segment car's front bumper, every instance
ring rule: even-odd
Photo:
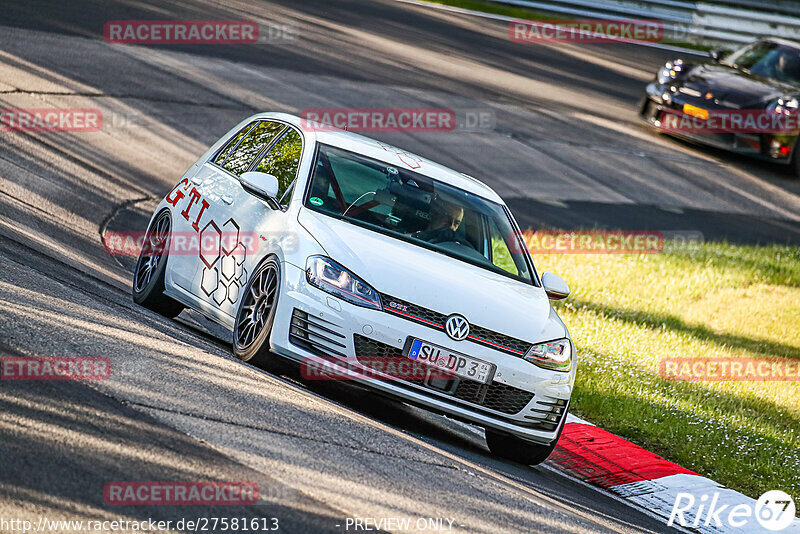
[[[564,418],[573,388],[574,372],[558,372],[540,368],[518,357],[472,343],[454,341],[442,332],[382,311],[355,306],[310,286],[306,281],[304,270],[289,263],[283,263],[280,295],[271,337],[271,345],[274,352],[301,363],[301,371],[307,379],[326,379],[349,380],[411,403],[461,420],[507,433],[540,444],[551,444]],[[365,366],[366,357],[373,363],[376,357],[402,358],[402,350],[409,335],[496,365],[496,371],[490,383],[484,386],[469,380],[455,380],[446,391],[436,390],[434,384],[442,387],[442,381],[399,378]],[[328,369],[329,374],[319,372]]]
[[[670,92],[671,100],[667,101],[662,95],[667,91],[667,86],[651,83],[646,86],[645,96],[639,106],[640,117],[650,125],[668,134],[697,143],[732,152],[784,164],[790,163],[793,150],[796,144],[797,133],[785,133],[777,134],[727,131],[723,132],[681,131],[665,128],[664,119],[667,113],[677,117],[683,117],[683,104],[688,103],[703,108],[707,107],[702,99],[694,99]],[[781,146],[791,147],[791,152],[782,154],[779,150]]]

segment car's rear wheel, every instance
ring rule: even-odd
[[[147,230],[141,251],[134,272],[132,292],[134,302],[167,317],[172,318],[178,315],[184,306],[164,294],[165,286],[164,279],[170,243],[171,220],[169,211],[165,209],[154,218]]]
[[[233,335],[233,347],[235,356],[242,361],[250,361],[254,356],[265,357],[269,354],[269,339],[276,312],[280,282],[280,268],[276,258],[272,257],[263,262],[251,278],[245,290],[237,311]]]
[[[526,465],[537,465],[545,461],[555,448],[564,426],[563,423],[552,443],[548,445],[542,445],[530,442],[505,434],[486,429],[486,442],[491,452],[497,456]]]

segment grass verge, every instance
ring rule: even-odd
[[[538,270],[556,272],[567,280],[573,291],[571,298],[557,306],[575,341],[579,357],[578,375],[571,411],[666,458],[753,497],[771,489],[781,489],[796,496],[800,494],[800,381],[765,382],[747,381],[697,382],[663,380],[658,368],[662,359],[676,356],[754,358],[783,358],[796,363],[800,360],[800,247],[749,247],[724,244],[702,244],[691,250],[636,255],[604,254],[536,255]]]

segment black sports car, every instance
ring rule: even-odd
[[[641,103],[640,114],[648,123],[670,134],[719,148],[791,165],[795,174],[800,175],[800,156],[795,155],[800,125],[800,43],[774,38],[764,38],[731,52],[716,50],[710,52],[710,60],[674,59],[660,68],[654,80],[647,85],[645,97]]]

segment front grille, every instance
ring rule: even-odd
[[[332,355],[346,357],[342,350],[347,347],[343,342],[346,337],[341,331],[341,327],[329,321],[311,315],[298,309],[294,309],[290,326],[289,338],[291,342],[317,355],[328,357]]]
[[[499,345],[513,351],[517,355],[524,355],[531,346],[531,344],[504,334],[492,331],[488,329],[477,326],[470,325],[470,331],[471,335],[487,342],[491,346]]]
[[[443,330],[447,315],[442,314],[415,304],[384,294],[380,294],[383,305],[385,311],[398,315],[410,320],[429,326],[433,326]]]
[[[405,372],[404,374],[400,369],[407,369],[410,360],[402,354],[401,350],[394,347],[357,334],[354,337],[356,357],[360,364],[395,378],[400,379],[406,382],[412,383],[422,386],[425,380],[424,375],[418,377],[413,373]],[[407,364],[401,368],[401,363]]]
[[[440,330],[444,330],[444,325],[448,315],[440,313],[386,294],[380,294],[384,311],[411,321]],[[470,324],[470,334],[467,340],[476,343],[520,357],[524,356],[532,344],[528,342],[482,327]]]
[[[459,399],[481,405],[489,409],[509,414],[519,413],[530,401],[534,394],[500,383],[483,384],[474,381],[462,379],[459,383],[453,395]]]
[[[400,349],[357,334],[354,334],[354,340],[356,357],[361,364],[377,370],[377,364],[381,364],[381,372],[400,378],[399,382],[412,384],[433,392],[483,407],[483,408],[507,414],[517,414],[530,402],[534,394],[503,384],[495,382],[485,384],[464,378],[452,377],[455,387],[443,389],[438,388],[434,389],[427,386],[424,378],[412,374],[410,380],[408,375],[390,372],[398,368],[399,363],[403,362],[407,364],[408,360]]]
[[[502,383],[493,383],[488,386],[482,405],[487,408],[505,413],[514,414],[518,413],[529,403],[533,396],[533,394]],[[455,395],[458,396],[458,390]]]

